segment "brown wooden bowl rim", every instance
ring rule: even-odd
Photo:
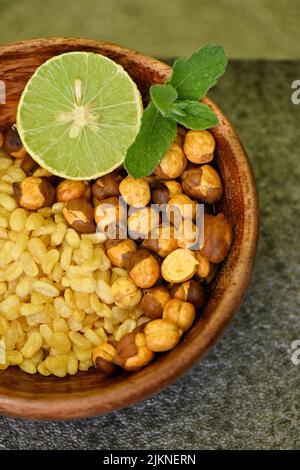
[[[254,263],[258,237],[259,219],[258,199],[252,171],[245,151],[232,125],[217,106],[207,97],[204,101],[210,105],[218,115],[220,124],[219,131],[229,142],[233,152],[238,155],[240,176],[249,183],[246,191],[243,187],[243,195],[247,202],[247,209],[244,215],[245,220],[244,229],[239,247],[239,253],[232,274],[231,284],[225,291],[220,302],[215,311],[213,316],[206,324],[200,335],[185,343],[185,347],[179,350],[176,363],[170,365],[168,361],[159,360],[155,362],[155,370],[151,365],[135,374],[129,375],[127,380],[123,383],[106,387],[104,391],[100,388],[92,393],[83,393],[67,399],[53,398],[34,398],[13,396],[13,389],[10,396],[0,394],[0,412],[11,415],[26,418],[53,419],[71,419],[91,416],[109,412],[118,408],[127,406],[143,399],[159,391],[179,377],[201,359],[218,339],[238,309],[251,279]],[[0,60],[1,58],[1,48],[16,53],[25,45],[37,51],[41,46],[66,45],[64,44],[93,48],[101,45],[115,51],[142,60],[146,60],[156,70],[167,75],[171,67],[157,60],[131,49],[126,48],[104,41],[96,41],[88,39],[64,38],[47,38],[18,42],[0,47]],[[119,398],[119,406],[116,402],[116,394]]]

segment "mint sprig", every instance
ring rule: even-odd
[[[198,130],[208,129],[218,123],[215,113],[207,106],[199,102],[206,94],[209,89],[216,83],[218,78],[224,73],[227,63],[227,58],[223,48],[219,46],[208,45],[194,52],[186,58],[175,60],[173,67],[172,74],[164,85],[153,85],[150,89],[151,102],[143,114],[140,130],[134,142],[129,148],[127,152],[124,165],[129,174],[135,178],[139,178],[150,175],[161,161],[175,139],[178,123],[189,129]]]
[[[161,160],[163,155],[167,152],[175,138],[177,131],[176,121],[172,119],[164,118],[154,104],[150,103],[144,112],[142,118],[141,128],[134,142],[127,151],[125,162],[125,167],[128,173],[135,178],[139,178],[150,175]]]

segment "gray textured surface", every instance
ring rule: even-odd
[[[300,106],[291,105],[291,81],[300,77],[300,63],[244,63],[232,63],[226,75],[212,94],[234,123],[249,154],[256,176],[261,205],[261,235],[255,275],[246,300],[227,333],[209,355],[182,379],[158,395],[140,404],[106,416],[73,422],[43,423],[0,418],[0,449],[220,449],[300,449],[299,424],[300,384],[300,368],[291,363],[289,350],[292,341],[300,337],[300,297],[299,290],[300,268],[300,184],[299,144],[300,130]]]

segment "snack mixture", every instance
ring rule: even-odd
[[[155,353],[169,350],[175,347],[201,311],[205,301],[204,285],[212,280],[217,266],[228,254],[232,238],[232,229],[223,214],[213,215],[213,210],[207,210],[204,216],[204,245],[197,251],[190,249],[197,239],[197,227],[192,223],[192,233],[182,233],[178,239],[179,220],[175,218],[188,207],[191,220],[195,221],[196,202],[204,202],[208,208],[221,199],[223,190],[220,177],[211,164],[216,144],[213,135],[207,130],[193,131],[179,127],[176,139],[152,176],[138,179],[127,176],[122,167],[93,181],[75,181],[58,178],[39,166],[26,152],[14,127],[0,132],[0,338],[6,346],[6,361],[0,367],[17,366],[29,374],[39,373],[45,376],[52,374],[59,377],[87,370],[94,365],[104,374],[112,374],[119,366],[132,372],[146,365],[154,358]],[[95,232],[97,223],[104,232],[113,222],[122,230],[124,215],[119,204],[119,195],[136,211],[126,220],[131,237],[99,238]],[[166,213],[172,223],[170,234],[166,234],[158,214],[149,206],[153,203],[166,205]],[[157,231],[157,237],[147,238],[145,231],[145,220],[148,232],[152,229]]]

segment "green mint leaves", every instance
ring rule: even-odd
[[[176,121],[172,119],[164,118],[154,104],[150,103],[143,114],[141,128],[134,142],[128,149],[125,161],[125,167],[128,173],[135,178],[139,178],[150,175],[154,169],[160,162],[164,154],[167,152],[175,138],[177,131]]]
[[[200,100],[205,96],[210,88],[216,84],[217,80],[224,72],[228,61],[224,50],[222,46],[207,45],[191,54],[186,58],[179,59],[174,62],[172,75],[168,81],[177,91],[179,99],[184,100]]]
[[[217,118],[214,112],[207,106],[197,101],[191,101],[188,100],[184,101],[179,101],[175,102],[173,106],[171,111],[170,116],[180,124],[189,129],[196,130],[201,130],[209,128],[217,124],[218,122]]]
[[[216,84],[218,78],[224,73],[227,63],[227,58],[223,48],[219,46],[208,45],[196,51],[186,58],[175,60],[171,76],[164,85],[153,85],[150,89],[151,102],[144,112],[139,133],[127,152],[124,165],[129,174],[134,178],[138,178],[150,175],[161,161],[165,154],[171,146],[177,133],[177,123],[189,129],[198,130],[208,129],[218,123],[217,117],[209,107],[199,102],[211,87]]]
[[[174,103],[178,97],[177,90],[171,85],[168,84],[164,85],[155,85],[151,86],[150,91],[150,95],[153,102],[156,107],[164,117],[169,117],[171,113]]]

